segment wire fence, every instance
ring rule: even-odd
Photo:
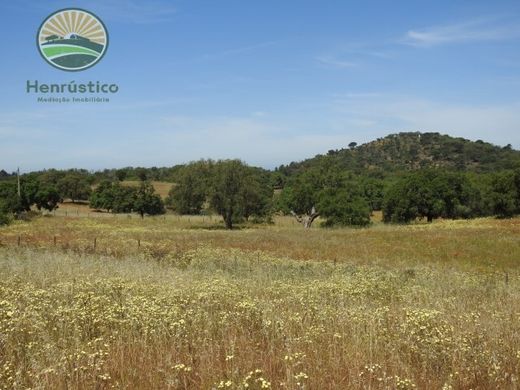
[[[159,220],[175,222],[180,222],[198,224],[215,224],[223,221],[221,216],[209,214],[207,215],[180,215],[172,213],[168,213],[161,215],[152,216],[146,215],[142,218],[139,214],[133,213],[113,213],[88,210],[88,211],[83,208],[75,208],[69,207],[65,209],[58,209],[51,212],[44,213],[44,215],[50,215],[58,217],[98,218],[113,219],[136,219],[140,220],[145,219]],[[278,226],[294,226],[299,223],[291,216],[281,216],[277,215],[272,218],[273,225]]]

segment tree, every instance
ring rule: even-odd
[[[48,42],[49,42],[60,39],[61,38],[57,35],[51,35],[47,37],[44,39]]]
[[[338,225],[343,226],[366,226],[370,224],[370,218],[371,210],[365,199],[354,191],[350,191],[346,188],[333,189],[329,188],[322,191],[320,195],[320,200],[318,204],[320,212],[320,216],[326,218],[323,224],[326,227]]]
[[[143,182],[147,180],[149,175],[146,169],[147,168],[140,168],[140,167],[135,169],[135,173],[138,179]]]
[[[124,181],[126,178],[128,174],[127,170],[125,169],[118,169],[115,173],[115,175],[119,181]]]
[[[118,182],[113,182],[105,180],[99,184],[90,197],[90,206],[96,209],[107,210],[108,212],[121,213],[131,213],[135,207],[136,191],[138,189],[122,185]]]
[[[491,212],[499,218],[507,218],[513,216],[519,212],[519,205],[520,201],[519,197],[520,177],[520,172],[508,172],[500,172],[492,177],[490,190],[486,199],[490,206]]]
[[[114,183],[113,194],[112,193],[113,199],[112,212],[117,213],[130,213],[137,210],[135,210],[136,188],[127,186],[124,186],[119,183]]]
[[[159,195],[155,193],[155,190],[151,183],[147,181],[143,181],[135,193],[135,198],[133,204],[133,210],[139,214],[143,219],[145,214],[151,215],[155,215],[164,214],[165,212],[164,204],[162,200]]]
[[[348,146],[350,149],[354,149],[357,145],[357,142],[352,142],[348,144]]]
[[[316,208],[319,200],[319,193],[323,188],[322,177],[314,170],[308,170],[297,176],[285,187],[281,194],[280,201],[282,211],[289,213],[294,216],[299,223],[302,223],[305,228],[310,228],[315,219],[319,217],[319,212]]]
[[[138,212],[143,219],[145,214],[152,215],[165,214],[164,204],[159,195],[155,193],[155,190],[151,183],[147,181],[142,182],[138,188],[122,185],[118,182],[111,182],[106,180],[101,182],[91,195],[90,200],[90,206],[94,208],[101,209],[116,213],[123,213]]]
[[[51,184],[44,184],[36,174],[27,174],[20,177],[20,194],[18,194],[18,187],[16,181],[8,181],[0,183],[0,200],[2,204],[2,210],[3,214],[14,214],[18,215],[30,211],[32,206],[36,206],[39,210],[43,209],[51,211],[57,208],[61,198],[55,187]]]
[[[114,209],[116,188],[114,184],[107,180],[103,180],[97,187],[93,192],[89,199],[90,207],[96,209],[103,209],[109,211],[109,212]]]
[[[0,198],[0,226],[6,225],[10,223],[11,221],[9,210],[4,200]]]
[[[342,225],[347,226],[364,226],[369,224],[371,209],[364,195],[361,187],[351,175],[336,166],[325,163],[319,167],[306,170],[296,176],[283,190],[278,204],[280,209],[291,214],[306,228],[310,228],[315,220],[319,217],[325,218],[324,226]]]
[[[171,189],[167,198],[166,203],[170,205],[178,213],[184,215],[193,215],[200,214],[209,192],[209,183],[211,176],[211,171],[214,164],[210,161],[201,161],[189,164],[182,168],[179,173],[175,184]]]
[[[263,179],[257,170],[249,167],[237,159],[216,162],[213,171],[213,177],[210,184],[210,204],[213,209],[223,217],[226,228],[233,229],[233,223],[240,221],[253,215],[257,217],[264,217],[268,214],[270,210],[268,206],[272,196],[272,188]]]
[[[426,218],[428,222],[432,222],[434,218],[466,218],[472,216],[477,208],[475,204],[478,198],[478,192],[464,174],[448,172],[432,169],[425,169],[408,175],[395,183],[388,189],[385,195],[383,207],[383,218],[385,222],[393,222],[404,223],[412,221],[418,218]]]
[[[384,196],[384,183],[382,180],[368,177],[362,177],[359,184],[362,192],[363,196],[370,206],[371,210],[381,210],[382,208]]]
[[[79,172],[72,171],[59,180],[58,184],[58,188],[60,195],[64,198],[69,198],[74,203],[78,200],[88,200],[90,195],[92,191],[87,176]]]
[[[31,206],[34,202],[34,197],[38,190],[38,183],[33,176],[24,176],[20,179],[21,183],[20,187],[21,191],[19,196],[18,191],[17,181],[8,181],[0,183],[0,199],[2,200],[4,211],[8,213],[12,213],[18,215],[31,210]]]
[[[57,190],[52,186],[48,185],[46,186],[42,186],[38,191],[35,196],[34,201],[36,206],[38,210],[44,209],[48,211],[52,211],[58,208],[58,204],[62,201],[61,197]]]

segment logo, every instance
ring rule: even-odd
[[[43,58],[52,66],[65,71],[81,71],[90,68],[100,61],[107,51],[109,40],[106,27],[100,19],[92,13],[82,9],[71,8],[58,11],[47,17],[40,27],[37,34],[37,43],[38,49]]]

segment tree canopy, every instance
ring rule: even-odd
[[[449,218],[466,218],[475,213],[474,206],[478,196],[478,191],[472,185],[466,176],[459,173],[447,172],[442,170],[428,169],[412,173],[401,179],[388,189],[385,195],[383,207],[383,217],[385,222],[409,222],[419,218],[426,218],[429,223],[438,217]]]
[[[155,189],[150,182],[146,181],[141,182],[139,187],[123,186],[118,182],[102,181],[94,191],[90,198],[90,207],[116,213],[124,213],[137,212],[143,217],[146,215],[155,215],[164,214],[165,210],[163,202],[159,195],[155,193]]]
[[[324,219],[324,226],[342,225],[347,226],[367,226],[370,222],[371,207],[363,195],[363,187],[347,172],[343,171],[332,165],[306,170],[292,179],[284,189],[280,197],[278,205],[280,210],[293,214],[306,228],[310,227],[315,219],[319,217]]]
[[[216,162],[212,171],[212,178],[209,184],[209,201],[211,208],[223,217],[226,228],[233,229],[233,222],[239,222],[252,216],[261,218],[267,216],[270,210],[270,204],[272,196],[272,189],[261,175],[257,169],[250,167],[238,160],[227,160]]]

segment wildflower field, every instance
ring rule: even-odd
[[[272,226],[248,226],[235,231],[220,230],[217,220],[169,216],[157,218],[51,216],[0,227],[0,389],[421,389],[515,389],[520,387],[520,219],[498,220],[446,221],[406,226],[387,226],[376,223],[367,229],[303,229],[288,219],[278,218]]]

